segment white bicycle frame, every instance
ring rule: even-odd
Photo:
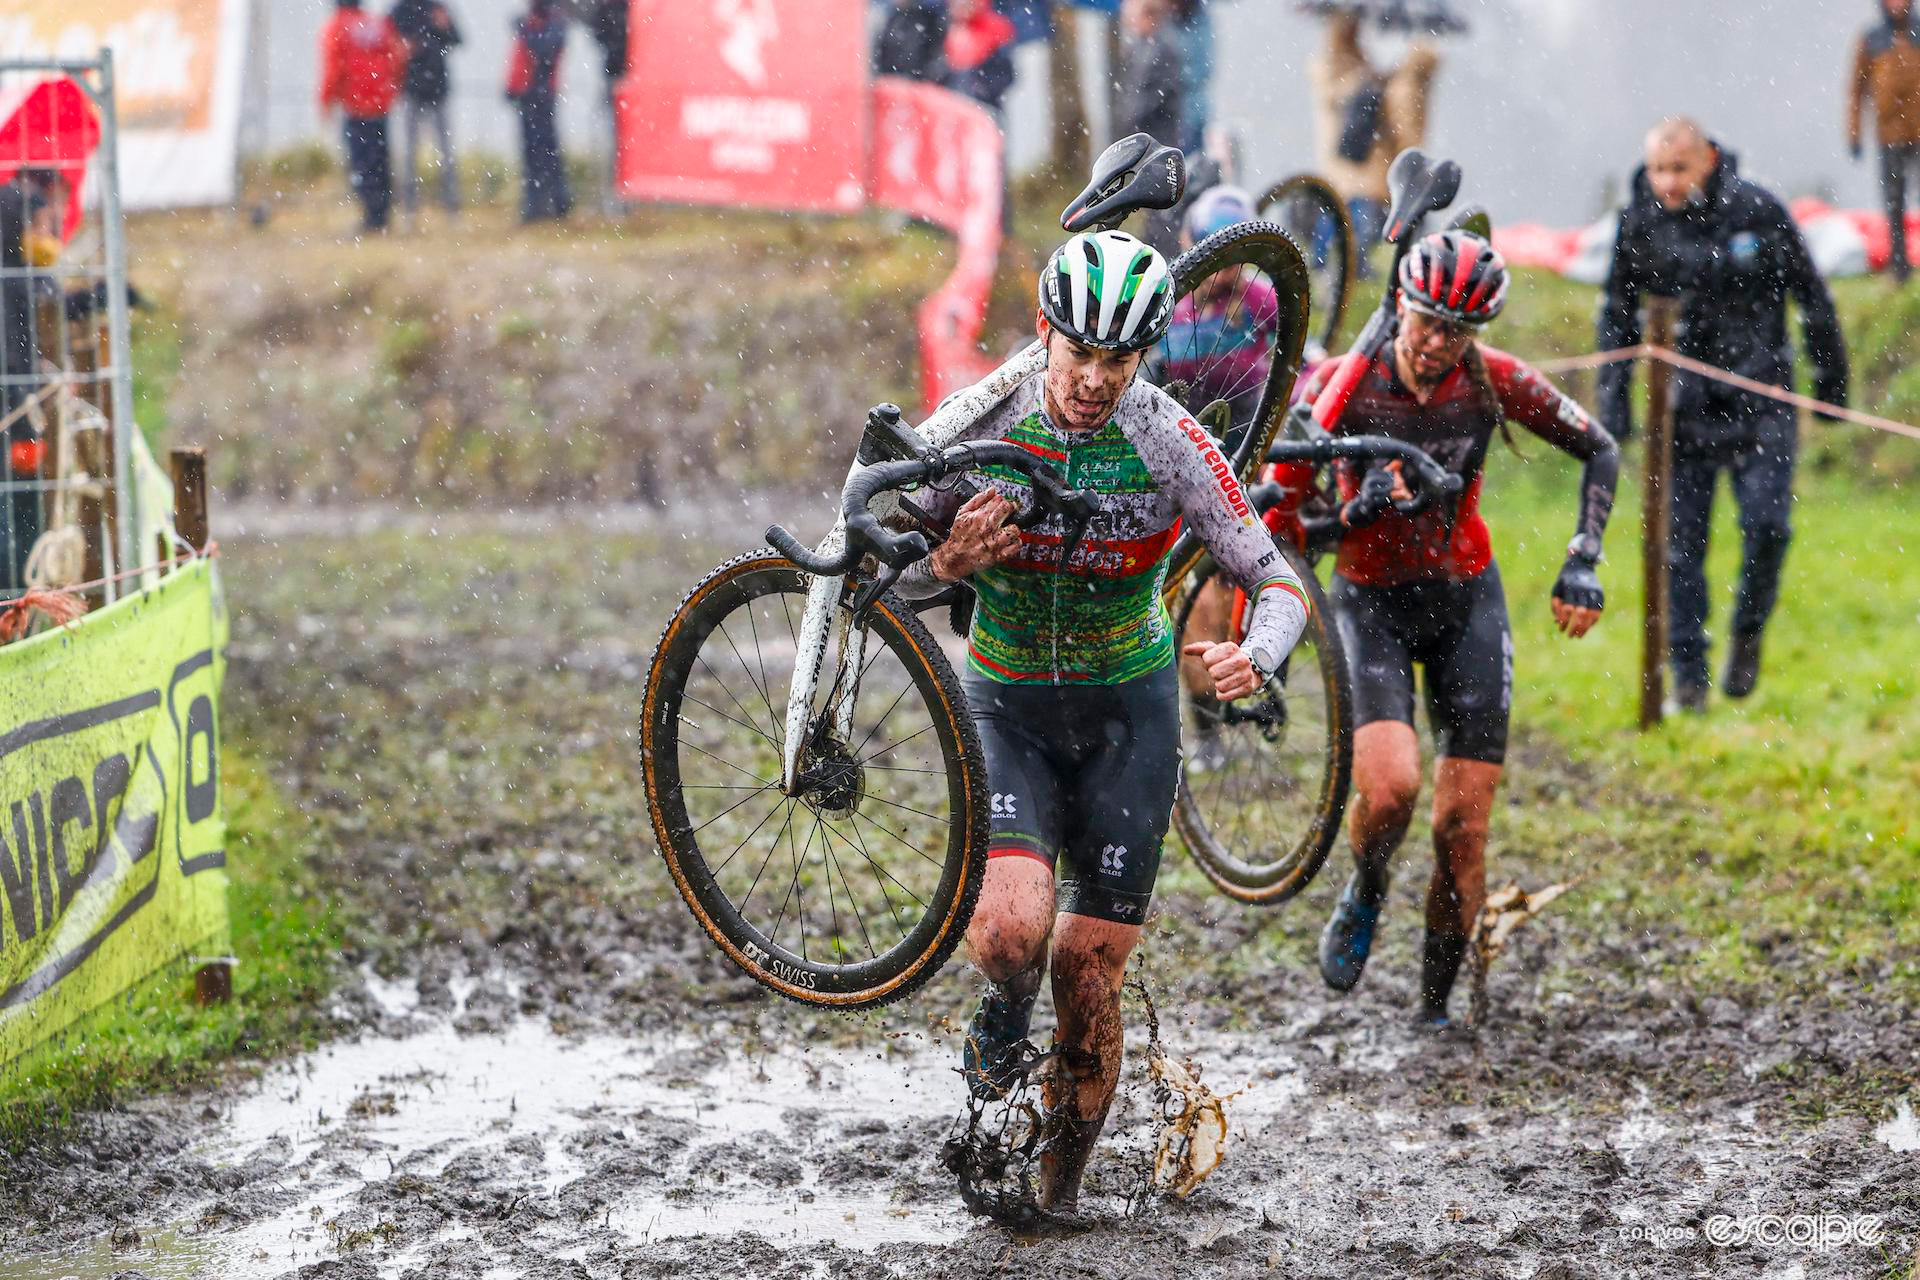
[[[816,576],[810,585],[800,633],[793,680],[787,701],[782,781],[785,793],[793,792],[836,607],[843,590],[843,576]],[[998,405],[1024,381],[1045,368],[1045,347],[1036,340],[978,383],[950,396],[916,430],[934,449],[944,448]],[[856,691],[864,660],[864,633],[853,632],[850,612],[841,614],[841,651],[836,686],[844,691],[833,711],[836,729],[843,737],[850,732]],[[815,549],[820,556],[837,557],[845,545],[843,514]],[[882,494],[880,501],[892,500],[893,494]]]

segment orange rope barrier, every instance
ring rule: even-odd
[[[101,578],[56,589],[31,588],[0,609],[0,644],[10,643],[25,634],[32,612],[38,611],[59,626],[68,625],[88,611],[87,602],[82,598],[83,593],[144,574],[203,558],[211,558],[218,553],[218,542],[210,542],[203,551],[189,552],[158,562],[126,570]]]
[[[1537,362],[1535,367],[1548,373],[1594,368],[1627,360],[1644,358],[1660,360],[1676,368],[1735,386],[1752,393],[1845,421],[1920,440],[1920,427],[1888,419],[1808,397],[1717,368],[1663,347],[1645,343],[1584,356]]]

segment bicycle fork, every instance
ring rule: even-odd
[[[839,660],[833,686],[838,692],[833,704],[822,712],[832,716],[832,731],[844,740],[850,739],[857,691],[864,666],[867,630],[858,624],[853,610],[837,608],[845,585],[845,578],[821,576],[812,579],[800,630],[793,678],[786,711],[781,790],[789,796],[797,792],[802,752],[813,734],[813,703],[837,612],[839,616]],[[841,532],[837,527],[822,544],[823,554],[836,553]]]

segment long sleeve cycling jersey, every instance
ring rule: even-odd
[[[1306,592],[1255,514],[1215,439],[1164,392],[1137,379],[1122,396],[1112,419],[1096,431],[1069,433],[1054,425],[1043,405],[1044,374],[1037,374],[955,441],[1007,440],[1055,465],[1070,486],[1093,494],[1099,513],[1065,565],[1060,563],[1067,530],[1057,515],[1022,533],[1018,552],[1009,561],[977,571],[970,579],[979,599],[967,648],[970,669],[999,682],[1118,684],[1160,670],[1174,661],[1175,639],[1162,596],[1167,561],[1185,522],[1190,522],[1218,563],[1255,601],[1245,644],[1278,660],[1290,652],[1308,621]],[[923,598],[944,588],[924,559],[905,572],[896,589],[909,598]],[[1023,508],[1029,500],[1027,481],[1016,471],[991,467],[982,473],[993,488]],[[936,492],[919,503],[941,520],[960,505],[956,496]]]
[[[1613,504],[1619,464],[1618,449],[1609,432],[1525,361],[1483,345],[1478,349],[1488,378],[1484,388],[1465,360],[1446,376],[1423,405],[1398,378],[1390,358],[1373,362],[1338,423],[1336,435],[1377,434],[1411,442],[1465,482],[1456,503],[1438,502],[1415,518],[1389,512],[1373,523],[1347,532],[1340,541],[1336,572],[1361,585],[1389,586],[1422,579],[1475,577],[1493,560],[1488,528],[1478,506],[1488,446],[1502,419],[1511,420],[1584,463],[1575,534],[1597,550]],[[1272,517],[1280,528],[1314,480],[1311,468],[1279,467],[1277,478],[1292,495]],[[1301,394],[1309,404],[1354,354],[1319,366]],[[1361,478],[1345,463],[1338,472],[1342,501],[1354,497]],[[1498,401],[1498,418],[1488,400],[1489,390]]]

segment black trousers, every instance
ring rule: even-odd
[[[1688,449],[1686,423],[1676,423],[1667,564],[1670,602],[1670,661],[1677,683],[1699,686],[1709,684],[1707,619],[1711,609],[1705,565],[1715,490],[1721,470],[1729,473],[1744,550],[1731,627],[1736,634],[1756,634],[1763,630],[1778,600],[1780,578],[1791,533],[1792,480],[1797,454],[1797,419],[1789,406],[1769,404],[1751,414],[1755,431],[1751,442],[1734,449]]]
[[[1910,184],[1913,190],[1913,203],[1920,204],[1920,143],[1883,144],[1881,148],[1881,172],[1883,193],[1889,219],[1892,251],[1888,268],[1899,280],[1906,280],[1911,270],[1905,231],[1905,210],[1908,203],[1907,191]]]
[[[382,230],[387,225],[392,193],[392,178],[390,152],[385,117],[355,118],[350,116],[344,119],[343,132],[352,189],[363,206],[363,226],[369,230]]]
[[[529,94],[518,99],[523,152],[523,191],[521,214],[523,221],[564,217],[570,212],[572,203],[555,118],[556,98],[550,94]]]

